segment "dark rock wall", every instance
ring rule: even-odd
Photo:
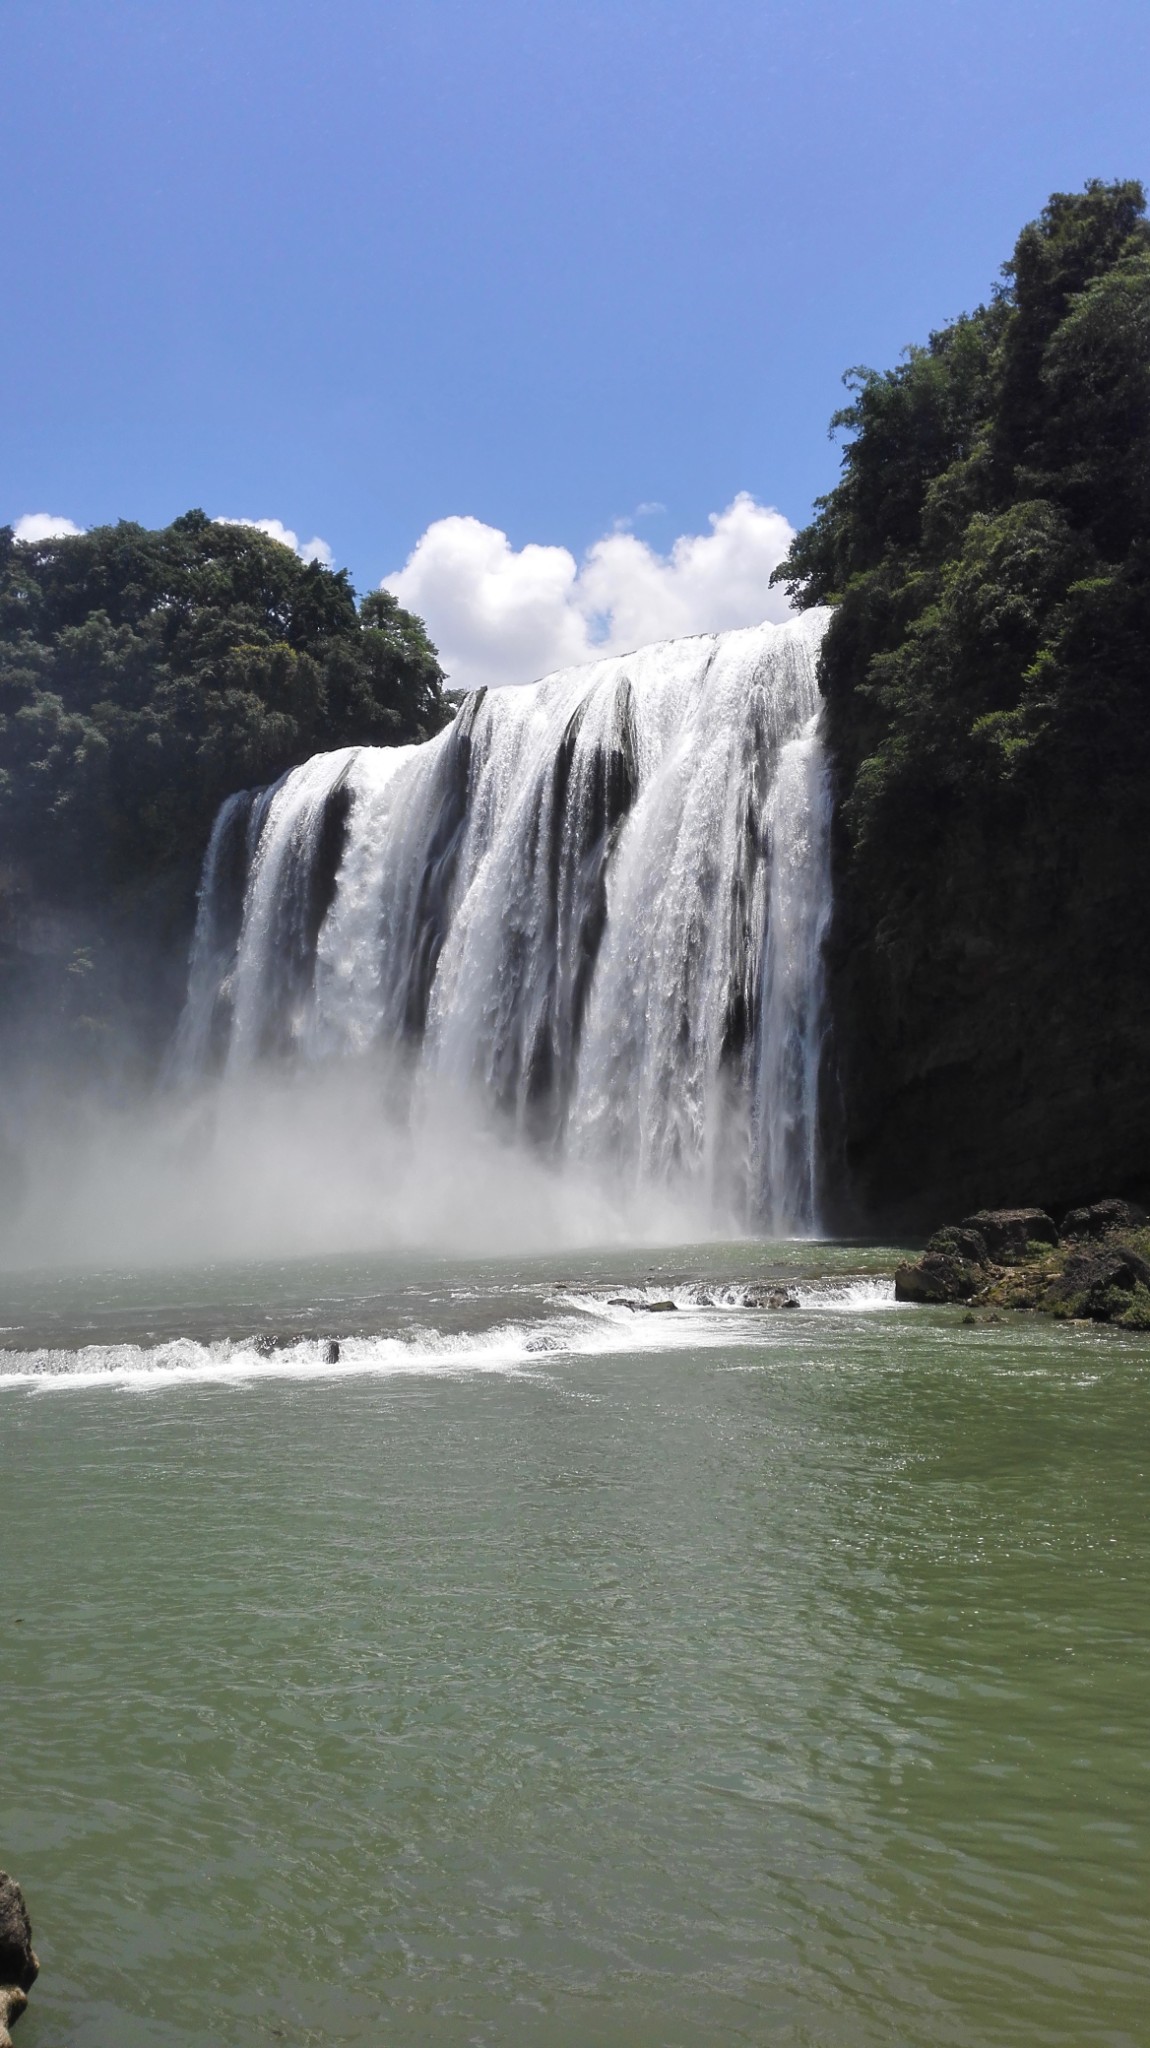
[[[833,1226],[926,1231],[943,1216],[1028,1200],[1058,1212],[1111,1187],[1142,1201],[1150,1194],[1150,964],[1139,932],[1148,912],[1141,874],[1121,849],[1066,847],[1047,868],[1017,841],[985,846],[983,864],[961,890],[934,886],[930,935],[912,958],[902,960],[880,943],[881,907],[860,900],[841,850],[828,963],[829,1008],[833,1022],[825,1075],[827,1176],[826,1207]]]

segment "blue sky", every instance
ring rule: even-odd
[[[848,364],[891,364],[905,344],[986,295],[1018,229],[1054,188],[1076,188],[1089,176],[1150,175],[1150,9],[1144,0],[804,0],[327,0],[5,0],[0,28],[0,164],[7,201],[2,319],[7,392],[0,451],[0,519],[43,510],[86,524],[127,515],[155,525],[196,503],[215,515],[278,518],[302,537],[321,535],[361,589],[403,565],[427,527],[454,516],[460,547],[477,523],[572,562],[626,521],[656,560],[743,494],[800,522],[837,472],[826,430]]]

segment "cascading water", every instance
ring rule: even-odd
[[[680,1195],[713,1224],[801,1234],[817,1228],[817,1087],[822,1020],[821,949],[829,909],[828,806],[814,667],[827,613],[813,610],[789,622],[652,646],[516,688],[471,695],[450,727],[424,746],[350,749],[312,759],[269,791],[233,796],[220,813],[207,854],[176,1066],[187,1077],[220,1068],[232,1078],[273,1056],[317,1062],[378,1056],[402,1079],[413,1129],[441,1094],[476,1098],[501,1125],[622,1193]]]

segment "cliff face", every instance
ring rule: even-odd
[[[836,606],[820,666],[836,800],[834,919],[827,964],[833,1026],[824,1071],[828,1214],[836,1226],[921,1228],[984,1203],[1039,1201],[1058,1210],[1099,1193],[1145,1197],[1150,1177],[1150,689],[1150,242],[1140,187],[1093,185],[1076,198],[1058,194],[1021,237],[992,305],[934,335],[894,373],[852,372],[853,401],[836,420],[852,432],[841,483],[797,540],[783,572],[796,595]]]
[[[1143,1201],[1150,1199],[1150,980],[1143,932],[1150,894],[1144,856],[1107,819],[1104,805],[1088,845],[1080,831],[1060,846],[1038,846],[1019,836],[982,844],[981,860],[963,859],[959,873],[925,878],[928,931],[912,956],[894,958],[879,933],[881,910],[858,883],[845,833],[838,849],[838,897],[829,961],[829,996],[834,1025],[827,1061],[828,1208],[835,1227],[926,1231],[946,1216],[1031,1200],[1056,1213],[1111,1188]]]

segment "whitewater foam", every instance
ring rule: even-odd
[[[620,1285],[610,1290],[557,1287],[536,1319],[502,1321],[483,1331],[447,1332],[431,1326],[403,1335],[292,1338],[273,1342],[253,1337],[202,1342],[186,1336],[160,1344],[115,1343],[0,1351],[0,1385],[42,1392],[108,1388],[142,1391],[195,1382],[239,1383],[252,1381],[356,1376],[439,1377],[479,1373],[520,1374],[561,1366],[564,1358],[733,1347],[762,1353],[785,1341],[812,1316],[855,1316],[896,1309],[892,1280],[867,1276],[767,1288],[689,1283]]]
[[[438,1147],[464,1093],[514,1141],[599,1184],[617,1208],[673,1199],[706,1229],[812,1235],[818,1218],[818,1085],[822,1040],[822,948],[829,909],[829,807],[815,666],[827,614],[811,611],[788,622],[655,646],[552,676],[532,687],[475,693],[449,728],[423,747],[349,749],[312,759],[271,790],[228,800],[208,851],[175,1068],[190,1082],[218,1067],[233,1091],[262,1063],[386,1062],[390,1109],[411,1133],[414,1157]]]

